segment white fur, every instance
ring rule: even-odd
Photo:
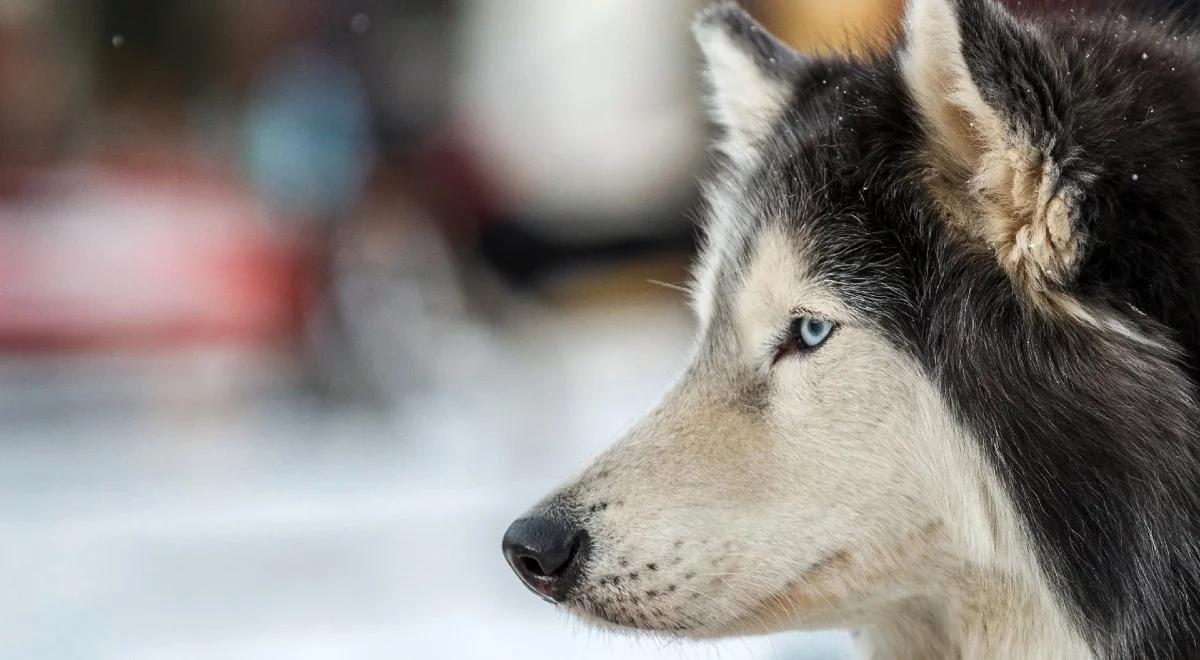
[[[740,189],[740,171],[735,170],[724,173],[715,183],[708,184],[705,197],[708,201],[708,219],[702,225],[704,247],[692,269],[689,302],[694,311],[701,326],[707,326],[713,314],[712,304],[716,295],[716,286],[720,265],[733,257],[729,252],[735,248],[736,236],[744,231],[747,215],[739,207],[736,190]]]
[[[800,628],[853,627],[863,630],[866,653],[883,658],[965,657],[969,658],[1090,657],[1045,581],[1010,502],[974,441],[959,425],[921,369],[853,315],[826,287],[805,277],[802,247],[780,229],[766,229],[756,240],[752,260],[732,289],[734,316],[709,331],[723,337],[703,344],[695,364],[661,404],[567,488],[579,501],[613,503],[588,524],[594,543],[584,597],[573,606],[586,617],[651,630],[674,630],[699,638]],[[796,313],[816,314],[841,324],[825,345],[809,355],[788,357],[771,367],[774,339]],[[762,411],[747,410],[740,389],[759,378],[769,385]]]

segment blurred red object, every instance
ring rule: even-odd
[[[86,165],[28,178],[20,196],[0,198],[0,350],[120,350],[206,344],[286,344],[296,339],[303,321],[311,249],[299,226],[282,223],[231,177],[176,160],[144,156]]]

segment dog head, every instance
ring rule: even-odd
[[[1112,447],[1080,452],[1081,443],[1111,434],[1140,438],[1189,426],[1190,388],[1171,334],[1155,320],[1161,304],[1126,298],[1138,288],[1095,285],[1103,258],[1096,224],[1137,181],[1093,155],[1095,140],[1137,141],[1135,135],[1104,127],[1083,99],[1098,84],[1127,94],[1126,85],[1101,71],[1079,82],[1081,53],[1062,49],[1045,33],[983,0],[912,0],[899,51],[869,63],[801,57],[732,5],[702,13],[694,29],[706,59],[724,166],[707,188],[706,242],[695,272],[694,303],[699,327],[693,362],[655,409],[581,473],[512,526],[504,542],[507,558],[531,589],[593,621],[701,637],[792,628],[864,625],[899,619],[948,594],[967,602],[984,586],[1009,585],[1008,600],[1052,614],[1044,625],[1072,630],[1093,594],[1072,582],[1072,571],[1114,572],[1106,549],[1077,547],[1067,559],[1044,548],[1060,542],[1054,524],[1090,539],[1118,521],[1039,492],[1077,488],[1109,492],[1111,470],[1143,470]]]

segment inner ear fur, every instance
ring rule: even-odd
[[[932,184],[954,223],[971,237],[993,248],[999,263],[1027,292],[1042,298],[1070,290],[1076,281],[1087,238],[1082,214],[1089,176],[1079,165],[1082,153],[1069,142],[1072,119],[1063,65],[1035,27],[1020,22],[990,0],[910,0],[904,23],[905,44],[901,60],[902,73],[926,132]]]

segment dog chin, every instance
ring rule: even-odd
[[[590,625],[600,629],[623,633],[632,633],[671,637],[701,639],[714,637],[706,629],[681,622],[659,617],[648,616],[636,611],[623,609],[618,605],[606,608],[602,614],[591,607],[572,604],[568,606],[572,615]]]
[[[604,630],[697,640],[709,640],[737,636],[769,634],[798,627],[797,615],[801,614],[780,598],[773,598],[756,606],[740,611],[729,612],[727,617],[715,621],[712,612],[696,613],[677,611],[670,614],[660,611],[644,612],[634,607],[625,607],[617,603],[598,605],[587,603],[571,602],[566,605],[572,614],[588,624]]]

